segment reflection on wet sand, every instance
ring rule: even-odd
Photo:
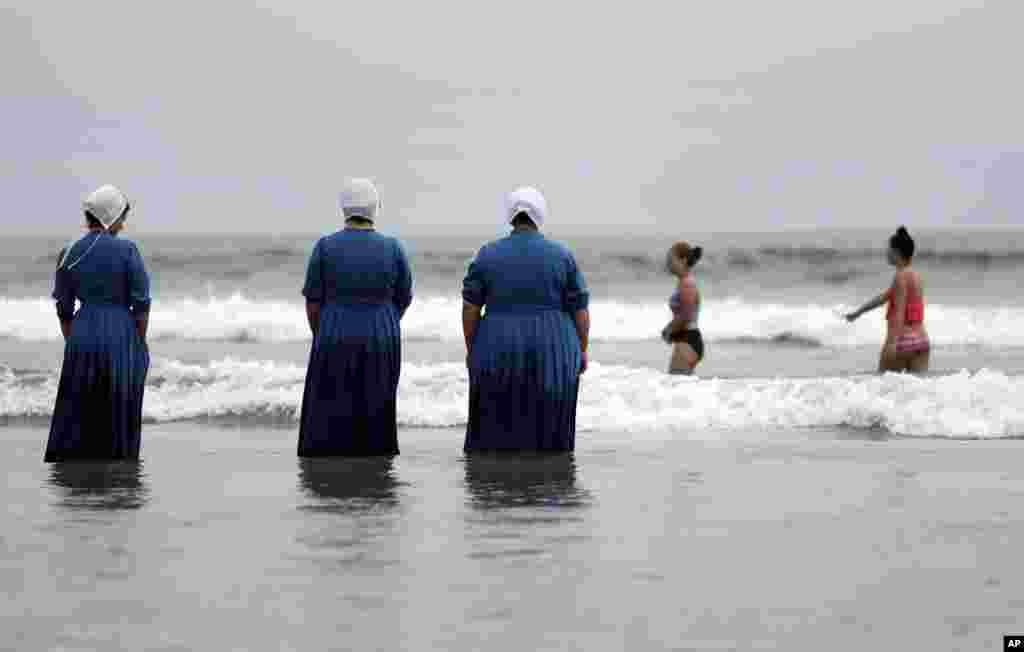
[[[396,478],[391,457],[370,457],[366,458],[300,458],[299,463],[299,483],[303,491],[316,500],[314,504],[306,505],[302,509],[313,511],[352,513],[394,508],[398,505],[400,484]]]
[[[58,505],[65,508],[83,510],[124,510],[139,509],[149,502],[149,492],[141,461],[76,461],[51,464],[49,483],[58,493]]]
[[[390,456],[364,458],[302,458],[299,462],[299,486],[310,500],[298,508],[307,515],[295,541],[306,548],[307,552],[293,555],[294,559],[315,564],[320,573],[340,573],[348,576],[361,570],[379,571],[398,563],[398,559],[391,546],[381,545],[381,541],[394,541],[394,534],[402,517],[400,507],[400,488]],[[353,599],[362,599],[356,591]]]
[[[471,506],[482,510],[512,507],[588,507],[593,497],[577,484],[575,459],[571,453],[559,454],[511,454],[479,453],[465,456],[465,485]]]

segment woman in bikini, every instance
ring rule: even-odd
[[[691,247],[687,242],[678,242],[669,249],[666,264],[668,271],[678,278],[678,285],[668,302],[674,318],[662,331],[662,339],[673,346],[669,369],[669,373],[675,375],[691,375],[704,356],[704,344],[698,325],[698,320],[701,303],[701,296],[691,271],[702,256],[702,247]]]
[[[879,371],[906,371],[919,373],[928,371],[930,352],[930,344],[924,324],[924,298],[923,283],[919,274],[910,267],[915,247],[914,241],[903,226],[889,240],[888,260],[896,269],[892,285],[889,289],[845,317],[851,323],[865,313],[887,304],[887,334],[880,358]]]

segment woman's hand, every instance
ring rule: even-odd
[[[661,339],[667,344],[672,344],[672,338],[671,323],[666,325],[661,332]]]
[[[673,337],[677,334],[679,321],[674,317],[661,331],[661,338],[666,344],[673,345]]]
[[[889,357],[894,355],[897,353],[896,346],[896,337],[892,335],[887,335],[883,346],[882,355],[885,357]]]
[[[320,316],[320,303],[318,302],[307,301],[306,308],[307,320],[312,337],[315,339],[317,336],[319,328]]]

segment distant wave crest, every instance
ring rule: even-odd
[[[803,265],[811,268],[838,266],[826,274],[840,281],[844,276],[855,277],[858,273],[849,270],[849,265],[878,263],[884,259],[884,252],[879,248],[838,248],[801,245],[765,245],[752,248],[732,248],[704,253],[701,264],[701,269],[742,271],[760,268],[773,268],[782,265]],[[1024,266],[1024,251],[996,251],[961,249],[940,250],[920,249],[915,255],[915,261],[953,266],[976,268]],[[581,257],[581,265],[599,269],[606,264],[625,270],[661,273],[664,268],[663,254],[623,253],[609,251],[592,260],[585,255]]]
[[[850,306],[788,305],[773,303],[753,303],[736,298],[705,302],[700,323],[707,342],[838,348],[878,347],[884,333],[882,314],[869,315],[849,325],[840,316]],[[301,302],[255,300],[236,294],[225,298],[185,299],[154,303],[150,320],[150,338],[156,341],[171,340],[249,342],[284,342],[305,340],[310,336]],[[928,326],[934,347],[980,347],[992,349],[1024,347],[1024,308],[976,308],[928,304]],[[608,341],[639,341],[656,339],[669,314],[666,304],[617,301],[596,301],[591,304],[593,339]],[[403,335],[410,341],[457,341],[461,340],[461,301],[454,298],[418,297],[402,322]],[[51,299],[0,299],[0,337],[31,341],[57,340],[60,336]]]
[[[880,262],[885,254],[879,249],[837,248],[802,245],[765,245],[751,248],[730,248],[706,253],[701,264],[702,269],[713,275],[797,265],[807,267],[811,277],[820,276],[826,283],[843,284],[862,275],[856,268]],[[273,267],[288,265],[301,267],[309,252],[304,248],[279,245],[248,249],[241,255],[237,252],[206,251],[193,253],[184,251],[154,252],[148,255],[147,262],[154,271],[201,271],[207,278],[227,280],[244,279]],[[628,275],[643,277],[663,274],[665,257],[659,252],[605,251],[593,254],[584,250],[578,254],[581,266],[593,274]],[[961,249],[940,250],[920,249],[915,256],[915,261],[968,268],[1013,267],[1024,265],[1024,251],[996,251]],[[475,252],[469,249],[437,250],[411,251],[412,265],[424,276],[460,276]]]

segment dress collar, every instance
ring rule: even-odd
[[[543,233],[538,230],[532,229],[522,229],[518,230],[514,230],[510,233],[510,237],[543,237]]]

